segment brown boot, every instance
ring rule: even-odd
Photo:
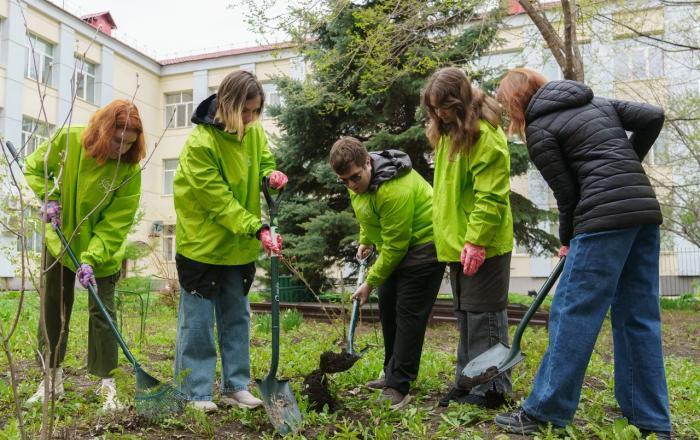
[[[395,410],[400,409],[404,407],[410,402],[411,398],[410,394],[403,394],[399,391],[393,388],[389,387],[384,387],[381,394],[380,399],[384,400],[388,400],[390,403],[390,409]]]

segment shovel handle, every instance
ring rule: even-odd
[[[105,319],[127,358],[138,371],[140,366],[126,344],[99,296],[95,287],[89,283],[87,289],[100,310]],[[71,248],[60,227],[57,222],[51,222],[52,226],[70,259],[73,263],[76,269],[80,267],[80,263]],[[13,156],[14,161],[19,162],[20,157],[12,142],[8,140],[5,144],[7,148]]]
[[[13,158],[13,162],[18,162],[20,158],[18,152],[11,141],[7,140],[6,139],[5,144],[7,148],[11,154]]]
[[[262,180],[262,191],[269,209],[270,223],[273,224],[277,216],[277,212],[279,204],[283,189],[278,190],[277,196],[273,198],[270,192],[271,188],[270,189],[269,177],[265,176]]]
[[[279,315],[280,311],[279,296],[279,260],[278,256],[273,254],[271,257],[271,266],[270,270],[271,280],[271,314],[272,348],[271,367],[266,379],[268,382],[274,380],[278,368],[280,351],[279,348],[280,328]],[[273,242],[276,242],[276,223],[277,211],[282,193],[282,189],[278,190],[277,196],[273,198],[270,192],[269,176],[262,179],[262,191],[268,206],[270,221],[270,230]]]
[[[533,302],[520,322],[516,330],[510,351],[509,356],[514,354],[520,351],[520,344],[524,331],[532,317],[537,311],[554,284],[559,277],[564,267],[566,257],[562,256],[549,276],[538,292]]]
[[[350,322],[347,341],[347,349],[348,353],[353,354],[355,353],[353,344],[356,327],[359,314],[360,302],[359,298],[353,301],[353,305]],[[358,289],[364,282],[367,265],[367,261],[371,255],[371,254],[360,261],[360,265],[358,273],[357,285]]]
[[[95,287],[90,283],[88,283],[87,289],[100,310],[105,319],[127,358],[132,364],[136,370],[140,370],[140,366],[124,341],[122,336],[100,298]],[[71,248],[60,227],[56,223],[52,223],[53,228],[60,240],[71,260],[76,268],[80,267],[80,263]]]

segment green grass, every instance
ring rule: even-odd
[[[337,374],[331,378],[331,389],[344,404],[337,413],[316,413],[307,409],[308,403],[302,393],[302,377],[317,368],[320,354],[326,350],[339,351],[338,341],[344,337],[342,322],[334,326],[302,319],[292,311],[282,316],[281,362],[277,377],[289,378],[304,418],[302,431],[288,438],[329,439],[453,439],[496,439],[519,438],[503,435],[491,423],[497,411],[457,405],[444,409],[436,406],[437,400],[447,389],[453,376],[457,333],[452,324],[430,327],[426,340],[419,377],[413,387],[414,400],[404,411],[394,412],[375,401],[375,396],[360,385],[378,376],[382,365],[381,331],[369,325],[359,326],[356,347],[371,346],[363,357],[349,372]],[[100,401],[93,392],[98,380],[87,375],[85,365],[87,334],[86,293],[77,293],[66,361],[66,397],[56,404],[55,435],[60,438],[96,438],[120,439],[143,438],[274,438],[265,411],[222,410],[211,416],[193,410],[151,426],[130,412],[116,416],[99,414]],[[700,397],[700,321],[696,312],[685,310],[664,311],[664,331],[667,373],[675,435],[680,439],[700,439],[700,421],[697,416]],[[539,439],[639,439],[638,431],[623,420],[615,402],[610,326],[607,321],[594,351],[574,424],[561,432],[550,431],[539,435]],[[138,306],[135,302],[126,304],[124,330],[127,341],[146,371],[163,380],[172,380],[177,311],[154,299],[151,306],[144,340],[141,346],[137,343],[139,326]],[[19,390],[23,400],[33,393],[41,375],[34,362],[38,301],[34,294],[28,294],[20,324],[11,343],[21,381]],[[518,400],[527,394],[548,340],[545,328],[531,328],[526,331],[522,347],[528,357],[513,372],[514,387]],[[254,315],[251,324],[251,368],[254,379],[264,377],[269,371],[270,354],[268,316]],[[18,438],[6,358],[0,356],[0,439]],[[133,377],[122,355],[117,381],[122,396],[130,403],[134,388]],[[0,293],[0,318],[5,329],[17,306],[17,294]],[[41,424],[41,408],[31,408],[23,413],[31,438],[37,438]]]

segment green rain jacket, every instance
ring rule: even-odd
[[[78,260],[93,267],[95,277],[100,278],[115,274],[120,270],[124,255],[127,235],[134,221],[139,204],[141,187],[141,170],[139,164],[129,164],[110,159],[101,165],[87,155],[81,140],[85,126],[71,126],[61,130],[26,158],[25,177],[30,187],[42,201],[48,192],[48,200],[58,200],[61,206],[61,228]],[[62,245],[52,226],[47,223],[46,232],[46,247],[55,258],[62,252]],[[65,253],[61,261],[64,266],[77,270]],[[46,163],[48,173],[47,188],[45,189],[45,157],[50,144],[50,150]]]
[[[261,180],[275,169],[275,160],[269,149],[265,132],[258,121],[247,126],[242,142],[238,141],[237,136],[226,132],[213,123],[213,116],[201,113],[215,105],[213,95],[200,104],[192,121],[199,124],[192,131],[181,152],[174,180],[174,200],[177,217],[176,226],[176,245],[178,253],[190,259],[203,263],[218,265],[243,265],[257,260],[260,250],[260,243],[255,234],[262,227],[260,198]]]
[[[433,212],[433,223],[435,231],[435,242],[439,262],[459,262],[462,249],[466,242],[486,248],[486,259],[513,251],[513,222],[509,199],[510,187],[510,157],[506,137],[500,127],[494,127],[485,121],[480,120],[480,138],[467,152],[450,159],[450,142],[448,136],[442,136],[436,149],[435,158]]]
[[[379,255],[369,271],[366,280],[367,284],[373,287],[377,287],[383,284],[405,257],[409,248],[418,245],[433,241],[432,210],[432,188],[414,169],[404,174],[376,184],[378,155],[372,151],[373,178],[368,191],[362,194],[356,194],[349,189],[352,207],[360,224],[360,243],[366,245],[375,245]],[[387,151],[403,155],[410,165],[410,161],[405,154],[394,150]]]

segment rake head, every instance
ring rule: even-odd
[[[136,375],[137,389],[135,399],[135,407],[138,414],[149,420],[157,420],[182,411],[187,403],[186,396],[170,385],[161,382],[141,369],[137,369]]]

